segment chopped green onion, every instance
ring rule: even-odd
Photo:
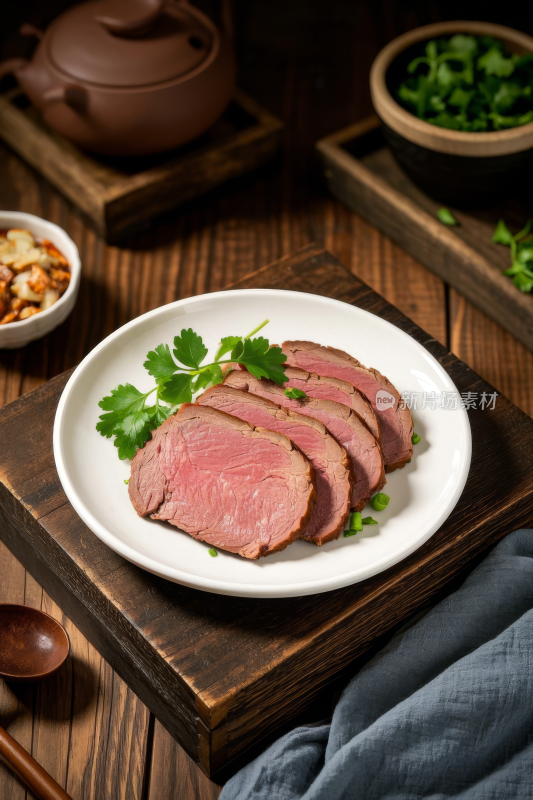
[[[459,223],[448,208],[442,207],[437,212],[437,216],[439,220],[444,224],[450,226],[457,226]]]
[[[349,525],[348,529],[344,531],[344,536],[346,537],[354,535],[359,532],[363,530],[363,527],[361,517],[361,512],[352,512],[349,517]]]
[[[412,436],[412,444],[414,445],[418,444],[421,440],[421,438],[415,431]]]
[[[372,508],[376,511],[383,511],[388,505],[390,501],[390,497],[384,493],[380,492],[372,497],[370,501]]]
[[[362,524],[365,525],[377,525],[379,521],[374,520],[373,518],[369,516],[362,519]]]
[[[129,480],[131,479],[126,479],[125,481],[124,479],[124,484],[128,485],[129,484]]]
[[[412,458],[411,460],[411,458],[409,459],[405,462],[406,464],[411,463]]]
[[[349,520],[349,529],[357,532],[362,530],[361,512],[351,512]]]
[[[208,550],[208,554],[212,557],[217,557],[218,555],[218,553],[216,549],[215,548],[211,548]]]
[[[284,390],[284,394],[291,399],[303,399],[307,397],[305,392],[297,388],[288,388]]]

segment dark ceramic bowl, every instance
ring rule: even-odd
[[[379,53],[372,66],[370,78],[371,93],[374,106],[383,123],[385,137],[399,164],[415,183],[430,195],[443,202],[458,206],[489,203],[503,192],[516,190],[527,172],[533,174],[533,123],[514,128],[491,132],[464,132],[437,127],[420,119],[402,107],[393,97],[391,89],[402,81],[407,66],[422,42],[438,37],[464,33],[480,36],[488,34],[504,42],[509,51],[518,53],[533,52],[533,38],[512,29],[489,23],[466,21],[456,21],[433,24],[416,29],[395,39]]]

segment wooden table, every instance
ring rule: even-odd
[[[377,48],[397,32],[390,23],[385,33],[372,26],[372,12],[353,4],[352,31],[357,47],[349,43],[350,54],[333,65],[333,55],[318,63],[316,51],[297,58],[299,29],[295,21],[278,61],[268,62],[269,42],[265,24],[248,33],[249,50],[268,59],[262,72],[245,60],[249,77],[242,85],[287,122],[286,162],[193,205],[186,213],[169,214],[121,248],[105,246],[72,207],[5,148],[0,149],[0,206],[42,215],[65,227],[80,249],[84,273],[78,307],[66,324],[45,339],[20,351],[0,352],[0,403],[5,404],[74,365],[107,334],[133,317],[175,299],[218,289],[315,239],[529,414],[533,414],[533,361],[530,352],[398,248],[315,186],[308,178],[313,141],[370,111],[365,81],[350,76],[365,74]],[[72,658],[52,682],[37,688],[0,685],[0,722],[79,800],[210,800],[217,797],[220,789],[209,781],[4,546],[0,545],[0,601],[23,602],[47,610],[65,623],[72,641]],[[0,795],[3,800],[20,800],[30,796],[4,765],[0,765]],[[326,31],[331,40],[328,53],[334,53],[334,36]]]

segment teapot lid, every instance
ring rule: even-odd
[[[184,0],[166,2],[162,0],[98,0],[75,6],[60,16],[48,30],[44,44],[53,64],[71,78],[97,85],[120,87],[135,87],[152,85],[181,77],[198,67],[210,54],[213,44],[213,32],[209,25],[210,21]]]

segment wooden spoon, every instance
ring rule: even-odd
[[[62,665],[68,655],[70,646],[67,633],[57,621],[42,611],[21,605],[0,604],[0,677],[12,682],[27,682],[41,680],[50,676]],[[0,754],[35,794],[43,800],[73,800],[62,788],[4,729],[0,727]]]

